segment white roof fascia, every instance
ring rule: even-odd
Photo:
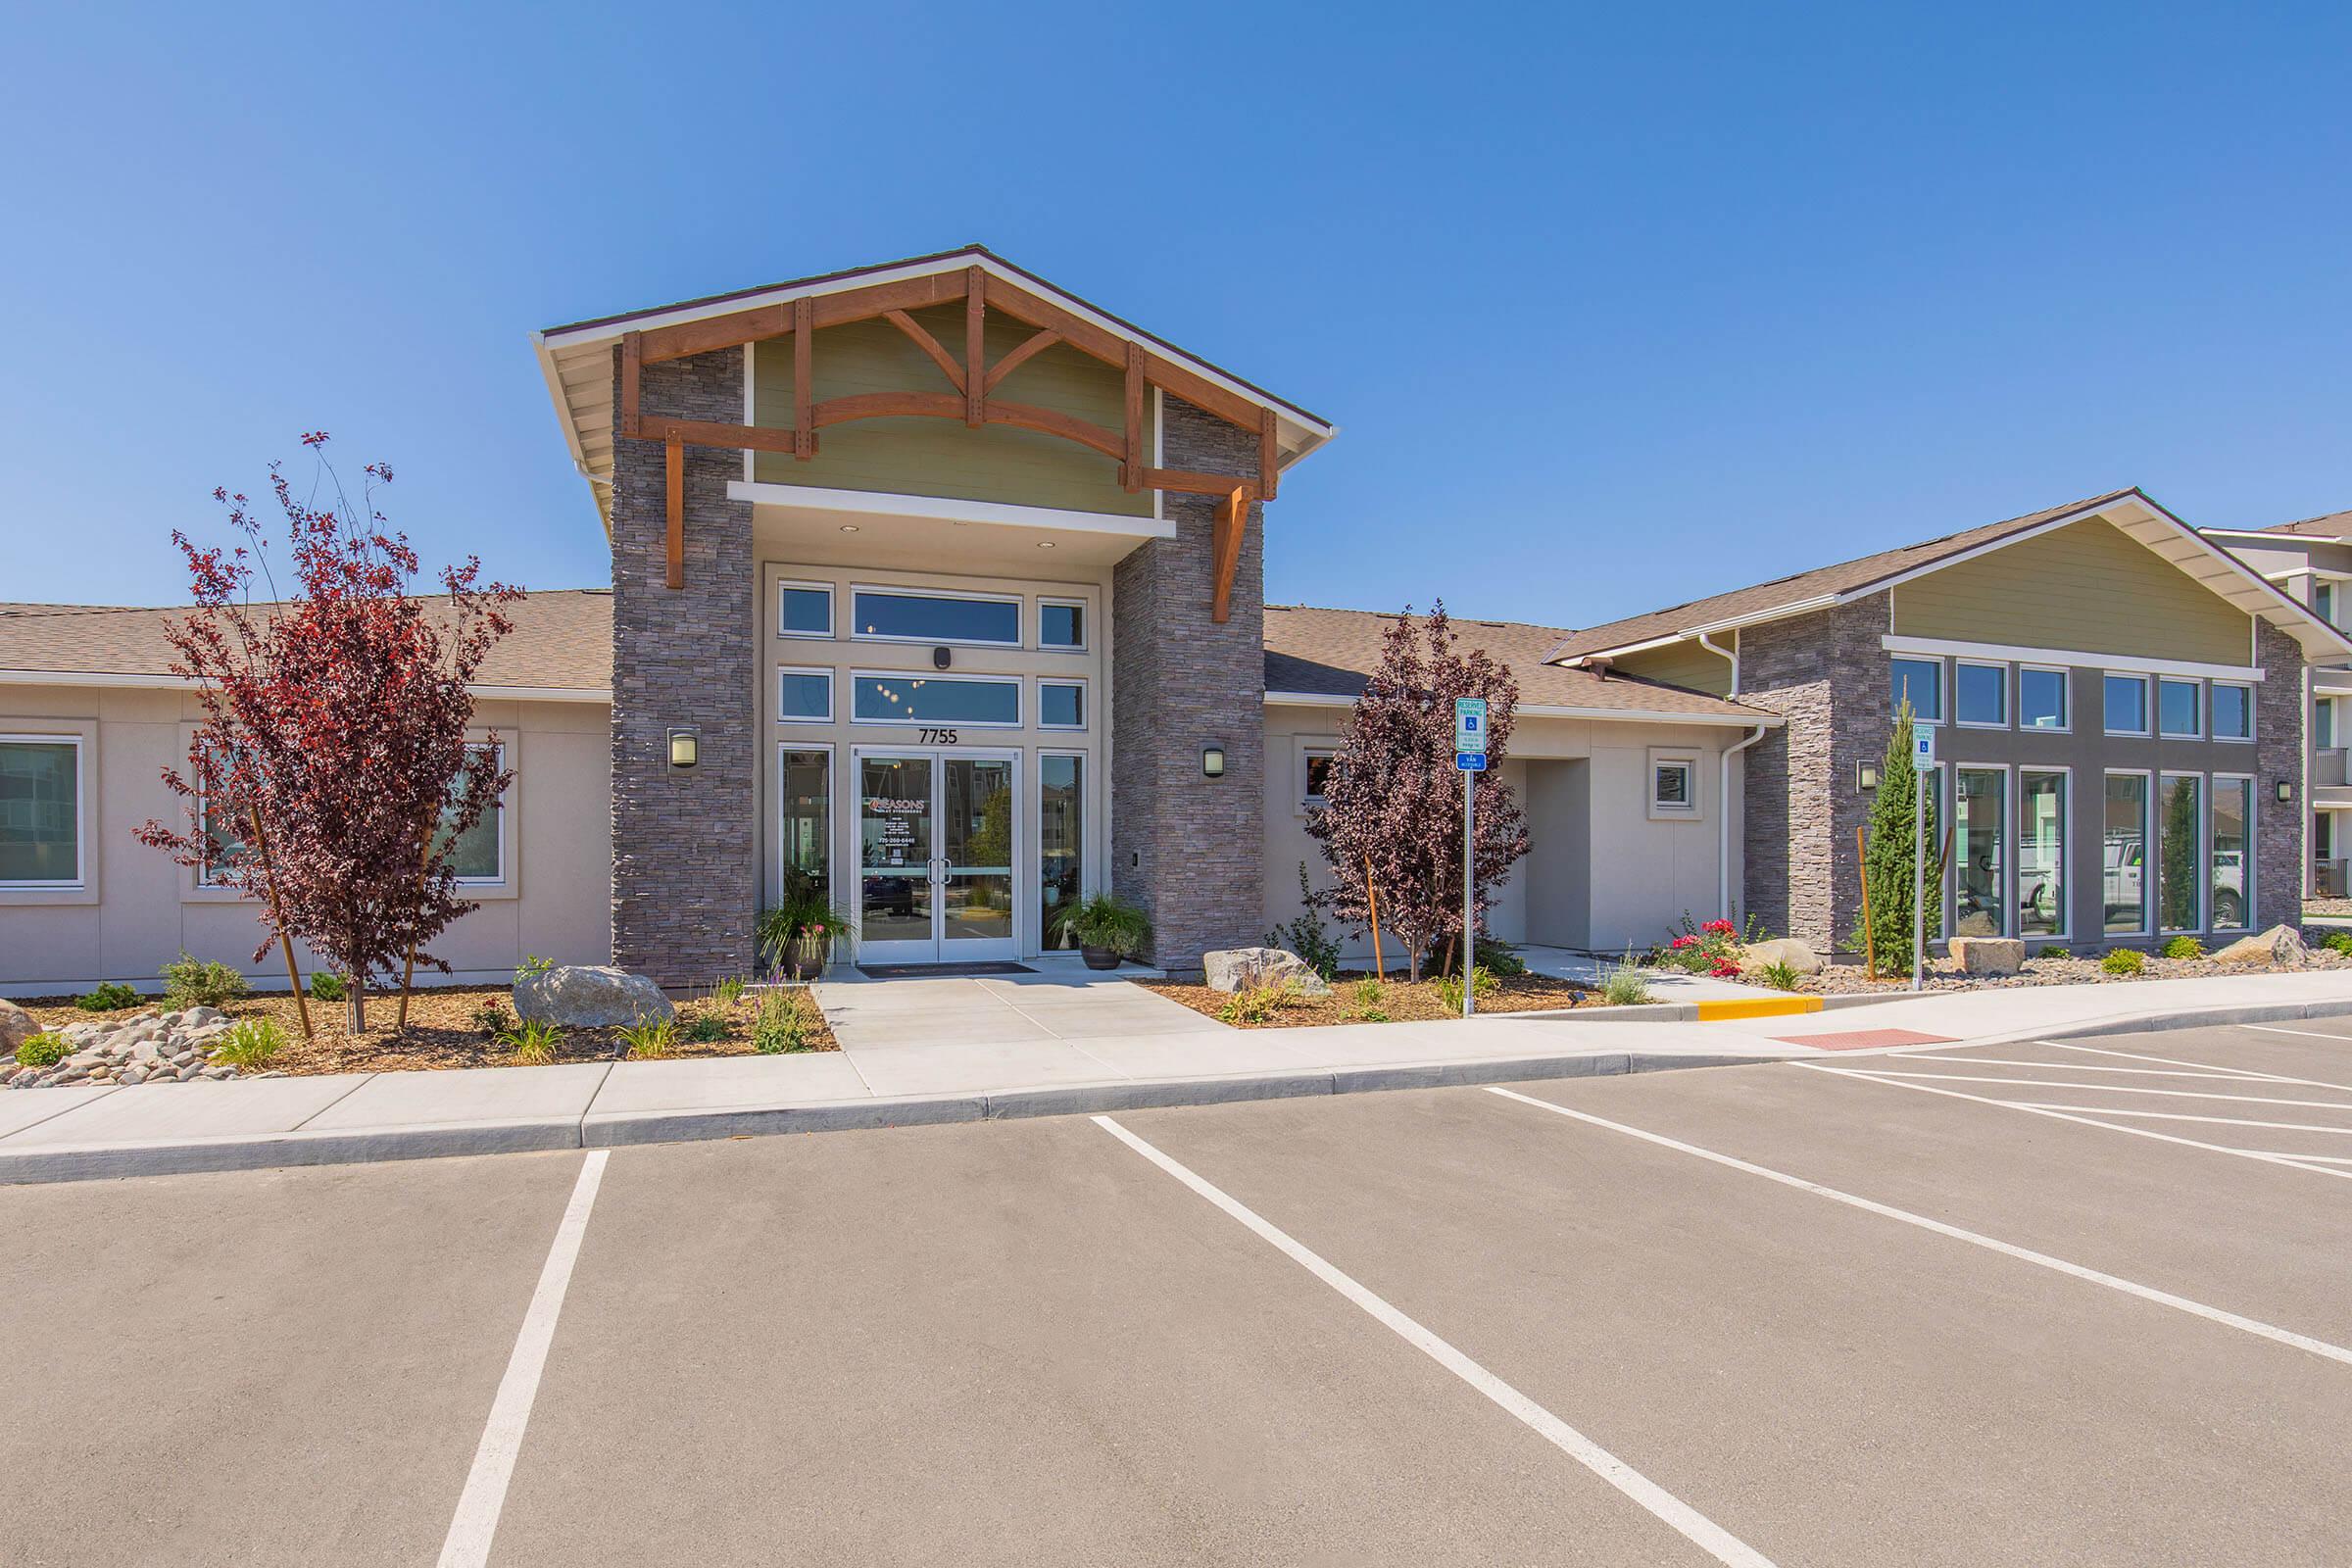
[[[1750,727],[1759,724],[1776,727],[1786,722],[1780,715],[1758,712],[1751,715],[1694,714],[1655,710],[1522,703],[1513,710],[1515,715],[1714,726]],[[1264,699],[1266,705],[1332,709],[1352,709],[1359,699],[1334,694],[1278,692],[1268,691]]]

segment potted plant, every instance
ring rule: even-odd
[[[1098,893],[1080,902],[1071,911],[1067,927],[1081,947],[1086,965],[1091,969],[1110,970],[1143,948],[1151,936],[1151,924],[1140,907],[1114,895]]]
[[[830,905],[820,883],[804,873],[793,873],[782,902],[760,912],[754,931],[759,959],[765,970],[803,983],[819,975],[831,960],[833,947],[837,942],[847,947],[855,942],[856,917]]]

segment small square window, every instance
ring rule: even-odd
[[[2146,677],[2109,674],[2104,677],[2104,728],[2108,734],[2146,736],[2149,730],[2147,706],[2148,702]]]
[[[2005,665],[1965,662],[1957,663],[1955,673],[1955,717],[1959,724],[1984,727],[2007,727],[2007,669]]]
[[[1940,722],[1943,715],[1941,697],[1941,661],[1898,658],[1890,662],[1891,685],[1890,710],[1899,709],[1907,697],[1917,720],[1929,723]]]
[[[1333,766],[1335,754],[1327,750],[1309,750],[1302,753],[1302,804],[1309,808],[1319,808],[1326,804],[1327,783]]]
[[[1695,760],[1686,758],[1652,758],[1650,765],[1650,811],[1653,816],[1694,815],[1697,808],[1695,792]]]
[[[791,637],[829,638],[833,635],[832,614],[833,595],[830,587],[805,584],[784,584],[780,590],[779,635]]]
[[[2061,669],[2021,668],[2019,672],[2019,723],[2021,728],[2059,731],[2068,730],[2068,673]]]
[[[2200,685],[2195,680],[2159,680],[2159,729],[2162,736],[2176,738],[2200,738],[2203,732],[2201,718],[2202,695]]]
[[[806,670],[785,668],[778,671],[779,718],[786,721],[801,722],[830,722],[832,717],[831,677],[830,670]]]
[[[1038,723],[1041,728],[1077,729],[1085,726],[1085,686],[1075,682],[1041,681],[1039,685],[1039,710]]]
[[[2252,739],[2252,693],[2250,687],[2240,684],[2216,682],[2210,689],[2212,738],[2218,741],[2227,740],[2243,741]]]
[[[1039,608],[1040,625],[1039,641],[1042,649],[1082,650],[1085,646],[1085,607],[1081,602],[1041,600]]]

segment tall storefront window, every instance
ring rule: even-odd
[[[1045,935],[1043,945],[1049,949],[1067,945],[1064,923],[1081,896],[1083,885],[1083,759],[1077,756],[1049,754],[1040,757],[1039,920],[1037,929]]]
[[[2248,926],[2253,885],[2250,837],[2253,781],[2245,778],[2217,777],[2213,782],[2211,816],[2211,923],[2217,929],[2242,929]]]
[[[1955,833],[1958,859],[1954,881],[1953,934],[1959,936],[1991,936],[2001,934],[2004,892],[2004,827],[2006,777],[2004,770],[1962,767],[1956,770]]]
[[[2201,926],[2203,868],[2200,843],[2202,779],[2195,775],[2167,775],[2163,777],[2160,798],[2160,848],[2159,906],[2163,930],[2188,931]]]
[[[780,768],[781,819],[780,825],[782,863],[788,885],[802,878],[807,885],[821,890],[829,885],[830,752],[823,749],[787,749],[782,752]]]
[[[2018,801],[2017,931],[2020,936],[2063,936],[2067,930],[2066,888],[2066,774],[2024,772],[2020,776]]]
[[[2147,920],[2146,849],[2149,778],[2143,774],[2108,774],[2105,780],[2105,807],[2102,836],[2102,867],[2106,932],[2112,933],[2144,932]]]

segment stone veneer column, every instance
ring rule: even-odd
[[[1858,761],[1883,758],[1890,715],[1886,657],[1880,641],[1888,623],[1888,600],[1881,594],[1825,612],[1746,628],[1740,634],[1740,702],[1784,715],[1786,722],[1744,753],[1744,906],[1738,918],[1753,915],[1773,934],[1795,935],[1826,955],[1859,923],[1861,877],[1854,831],[1867,821],[1870,801],[1853,784]]]
[[[2256,777],[2255,781],[2254,921],[2261,928],[2282,923],[2300,926],[2302,894],[2305,883],[2305,822],[2310,810],[2304,743],[2306,665],[2302,650],[2292,637],[2264,620],[2258,623],[2256,647],[2259,664],[2268,672],[2255,694]],[[2282,804],[2275,796],[2279,779],[2293,783],[2295,800]]]
[[[1178,537],[1148,542],[1119,563],[1113,573],[1111,887],[1144,906],[1154,926],[1152,960],[1174,973],[1198,973],[1206,951],[1254,943],[1262,933],[1264,859],[1263,511],[1252,507],[1225,624],[1212,622],[1214,498],[1167,493],[1163,509]],[[1244,475],[1255,472],[1256,437],[1169,396],[1164,398],[1163,458],[1168,467]],[[1216,780],[1201,776],[1200,750],[1213,744],[1226,750],[1226,774]]]
[[[617,439],[612,506],[613,694],[612,712],[612,961],[670,985],[706,983],[752,969],[757,890],[757,575],[753,559],[751,505],[727,499],[727,484],[743,475],[742,458],[734,451],[688,447],[684,462],[684,588],[666,587],[666,480],[663,443]],[[738,424],[743,419],[743,351],[730,349],[644,368],[641,394],[644,412]],[[689,772],[667,766],[667,731],[682,725],[699,729],[700,763]],[[616,349],[614,408],[619,407]]]

